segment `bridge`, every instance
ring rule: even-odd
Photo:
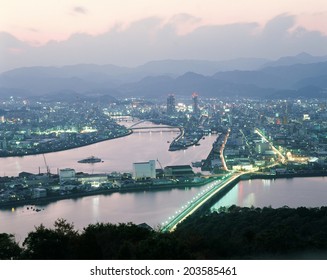
[[[143,120],[139,121],[135,123],[129,127],[127,128],[130,129],[131,129],[139,124],[147,121],[148,120]]]
[[[180,133],[173,141],[174,142],[178,141],[178,140],[184,136],[184,128],[180,126],[168,126],[162,125],[152,126],[138,127],[134,127],[137,126],[137,125],[147,121],[148,120],[142,120],[130,126],[128,129],[135,131],[136,130],[146,130],[157,129],[166,129],[165,132],[168,132],[175,131],[175,129],[179,129]],[[171,130],[166,130],[169,129]]]
[[[170,232],[174,231],[177,225],[183,221],[189,216],[193,214],[196,211],[210,199],[229,185],[238,180],[245,172],[240,172],[236,173],[232,172],[226,175],[221,179],[217,179],[207,184],[208,188],[202,192],[195,198],[190,201],[187,205],[183,206],[181,210],[177,212],[175,216],[170,217],[168,221],[164,222],[161,231],[166,232]]]
[[[135,130],[145,130],[149,129],[147,130],[154,129],[161,129],[163,128],[168,129],[172,129],[168,131],[179,129],[180,129],[180,127],[166,126],[149,126],[147,127],[131,127],[128,129]]]

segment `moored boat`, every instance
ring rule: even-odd
[[[78,163],[95,163],[102,162],[102,160],[100,158],[92,156],[89,157],[78,161]]]

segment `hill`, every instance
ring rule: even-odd
[[[165,98],[170,92],[177,95],[188,96],[196,91],[203,97],[239,97],[268,98],[325,97],[327,84],[326,80],[327,62],[323,61],[324,57],[314,57],[307,54],[301,54],[297,56],[281,58],[275,63],[266,64],[266,60],[253,58],[249,59],[240,59],[220,62],[187,60],[175,60],[153,61],[134,68],[121,67],[112,65],[100,65],[86,64],[57,67],[32,67],[16,69],[0,74],[0,93],[2,97],[15,96],[34,97],[49,95],[61,97],[68,100],[73,98],[69,95],[96,96],[109,95],[115,98],[137,97],[154,98]],[[308,91],[313,87],[315,91]]]

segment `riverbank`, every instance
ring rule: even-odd
[[[230,191],[241,181],[258,180],[262,179],[263,180],[270,180],[304,178],[323,177],[327,176],[327,171],[306,171],[308,172],[296,173],[273,174],[246,174],[241,176],[229,184],[210,199],[195,212],[193,213],[198,216],[207,214],[210,210],[211,206],[216,203],[226,195]]]
[[[327,176],[327,171],[317,171],[311,170],[313,171],[305,171],[307,172],[302,171],[301,173],[289,173],[269,174],[251,174],[251,173],[244,175],[241,176],[240,180],[244,180],[261,179],[279,179],[292,178],[311,177],[323,177]]]
[[[88,196],[103,195],[115,193],[141,192],[148,191],[161,191],[179,188],[179,189],[184,188],[200,187],[218,179],[219,177],[212,177],[200,182],[169,184],[160,184],[156,185],[152,184],[135,184],[123,187],[106,189],[101,189],[84,192],[78,192],[61,195],[50,196],[41,198],[6,202],[0,203],[0,209],[5,209],[28,205],[42,205],[61,200],[82,198]],[[323,177],[327,176],[327,172],[319,172],[283,174],[249,174],[243,175],[219,192],[199,209],[200,213],[215,201],[216,202],[232,189],[235,185],[241,181],[245,181],[259,179],[267,180],[286,179],[306,177]]]
[[[38,155],[51,153],[65,151],[83,147],[106,141],[120,138],[125,137],[133,133],[134,132],[130,129],[127,133],[116,136],[94,141],[92,141],[92,143],[81,144],[74,146],[63,148],[59,148],[47,151],[48,150],[35,152],[22,153],[18,153],[7,155],[1,155],[0,153],[0,158],[20,157],[35,155]]]
[[[58,195],[39,198],[33,199],[28,199],[16,201],[12,201],[0,203],[0,209],[9,209],[15,207],[30,205],[43,205],[61,200],[70,199],[75,199],[90,196],[111,194],[114,193],[141,192],[148,191],[160,191],[173,189],[178,188],[185,188],[200,187],[217,179],[216,177],[212,177],[200,182],[171,184],[145,185],[135,185],[124,187],[118,188],[102,189],[94,190],[86,192],[79,192],[71,193],[63,195]]]

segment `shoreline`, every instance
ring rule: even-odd
[[[53,153],[70,150],[79,148],[91,145],[98,143],[107,141],[124,137],[131,135],[134,132],[130,129],[126,134],[123,134],[118,136],[105,139],[98,140],[94,142],[86,144],[80,145],[73,147],[61,149],[52,150],[52,151],[37,152],[33,153],[33,152],[25,154],[26,153],[21,154],[17,154],[5,156],[0,155],[0,158],[6,159],[4,158],[18,157],[31,156],[36,155],[40,155],[44,154]]]
[[[60,195],[49,197],[40,198],[8,202],[0,203],[0,209],[6,209],[23,206],[30,205],[43,205],[54,202],[62,200],[71,199],[76,199],[89,196],[104,195],[115,193],[141,192],[148,191],[163,191],[178,188],[185,188],[200,187],[217,179],[218,178],[210,178],[202,182],[192,183],[168,184],[154,185],[132,186],[121,188],[116,188],[96,190],[87,192],[72,193],[65,195]]]
[[[217,177],[213,177],[201,182],[193,183],[168,184],[152,185],[136,185],[120,188],[103,189],[86,192],[75,193],[71,193],[66,195],[60,195],[48,197],[32,199],[17,201],[12,201],[8,202],[0,203],[0,209],[7,209],[11,208],[24,206],[29,205],[43,205],[54,202],[62,200],[71,199],[76,199],[89,196],[104,195],[115,193],[143,192],[146,191],[162,191],[169,190],[177,188],[185,188],[200,187],[206,184],[216,180],[220,177],[218,175]],[[223,191],[218,193],[204,205],[200,208],[205,207],[210,203],[210,201],[220,199],[240,181],[245,181],[259,179],[275,180],[278,179],[287,179],[309,177],[323,177],[327,176],[327,172],[312,172],[310,173],[288,174],[249,174],[242,176],[237,180],[227,186]]]
[[[290,179],[294,178],[313,177],[323,177],[327,176],[327,171],[321,171],[317,172],[297,173],[272,174],[252,174],[242,175],[240,178],[240,180],[245,180],[245,181],[249,180],[262,179],[269,179],[273,180],[278,179]]]
[[[224,189],[219,192],[198,209],[194,214],[195,215],[200,215],[208,212],[210,208],[210,206],[214,203],[216,203],[221,199],[232,189],[241,181],[258,180],[262,179],[263,180],[272,180],[285,179],[302,178],[327,177],[327,171],[319,171],[319,172],[297,173],[299,174],[294,173],[276,174],[248,174],[240,176],[239,178],[232,183],[228,184]]]

